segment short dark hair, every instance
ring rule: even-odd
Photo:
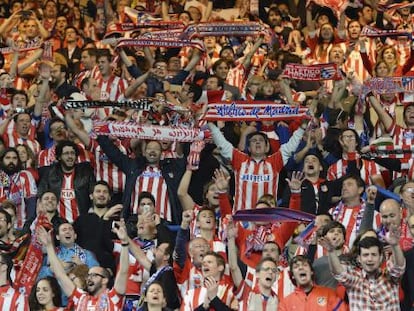
[[[208,251],[204,256],[204,257],[209,255],[215,257],[217,262],[217,266],[221,266],[225,267],[226,264],[225,260],[222,255],[218,253],[213,251]],[[222,272],[221,271],[221,276],[223,276],[224,272],[224,268]]]
[[[109,49],[100,49],[97,54],[97,59],[99,59],[103,57],[106,57],[109,62],[111,62],[112,58],[112,57],[111,53]]]
[[[274,263],[277,268],[278,263],[272,258],[270,257],[265,257],[263,258],[262,258],[256,266],[256,272],[259,272],[260,271],[262,267],[265,262],[270,262]]]
[[[367,249],[373,247],[378,247],[379,253],[382,254],[383,250],[383,246],[381,242],[378,238],[372,237],[366,237],[362,239],[361,239],[358,244],[358,255],[362,254],[361,253],[361,248]]]
[[[64,141],[59,142],[56,147],[56,159],[60,159],[64,147],[71,147],[75,150],[75,154],[77,158],[79,154],[79,150],[77,145],[73,142],[68,140],[64,140]]]
[[[143,192],[139,193],[138,198],[138,205],[139,205],[141,201],[145,198],[146,198],[150,199],[154,206],[155,206],[156,202],[155,204],[155,198],[151,193],[146,191],[141,191]]]
[[[97,180],[99,181],[96,181],[92,189],[92,193],[97,185],[102,185],[106,187],[108,190],[111,197],[112,195],[112,190],[110,186],[107,181],[101,180]]]
[[[346,180],[351,179],[352,179],[356,181],[358,188],[361,187],[365,190],[365,183],[359,175],[350,173],[346,175],[345,175],[342,180],[342,185]]]
[[[315,276],[315,272],[311,262],[309,258],[303,255],[296,255],[290,260],[289,265],[289,275],[292,282],[296,287],[296,283],[297,284],[295,279],[293,275],[293,265],[297,263],[298,262],[308,263],[313,274],[312,278],[313,280]]]
[[[51,126],[55,123],[63,123],[66,129],[66,124],[64,120],[63,120],[58,117],[53,117],[49,122],[48,126],[48,130],[50,134],[51,128]]]
[[[198,212],[196,218],[197,221],[199,221],[199,219],[201,212],[206,211],[207,211],[213,215],[215,220],[215,212],[212,208],[205,206],[207,207],[202,207]]]
[[[326,236],[327,233],[332,229],[337,228],[341,229],[344,239],[346,238],[346,230],[344,226],[344,225],[337,221],[331,221],[324,226],[323,226],[321,234],[322,236]]]
[[[23,90],[14,90],[11,97],[11,102],[12,102],[15,96],[18,95],[23,95],[25,97],[26,101],[27,104],[29,100],[28,101],[28,96],[26,92]]]

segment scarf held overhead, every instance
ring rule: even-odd
[[[311,81],[330,80],[341,80],[342,76],[339,70],[337,65],[333,63],[320,64],[314,65],[305,65],[293,63],[288,63],[283,71],[282,76],[292,79]]]
[[[208,103],[208,109],[203,119],[209,121],[241,121],[286,120],[308,118],[307,108],[296,106],[292,106],[280,104],[276,104],[275,102],[257,101],[234,101],[230,102]]]
[[[197,128],[172,127],[149,125],[144,125],[135,123],[121,122],[114,122],[96,121],[93,125],[93,129],[96,135],[107,135],[126,138],[132,138],[152,140],[177,141],[182,142],[192,142],[198,140],[208,139],[210,135],[208,131],[203,131]]]

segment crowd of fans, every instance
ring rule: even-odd
[[[0,0],[0,310],[414,310],[414,171],[412,147],[414,132],[414,57],[414,8],[410,1],[248,0],[154,0],[45,0]],[[284,119],[281,114],[265,120],[205,121],[208,103],[288,105],[307,109],[306,117]],[[301,80],[291,79],[284,69],[291,63],[324,68],[328,63],[337,66],[339,79],[317,81],[306,76]],[[137,127],[154,130],[153,140],[136,135],[109,135],[98,130],[109,129],[111,124],[122,124],[129,134]],[[396,81],[404,77],[405,93],[374,87],[366,92],[366,81]],[[161,128],[173,132],[182,128],[203,133],[203,139],[182,138],[172,141],[161,134]],[[246,26],[244,36],[214,31],[225,22]],[[196,38],[187,36],[191,25],[208,25],[206,32],[196,30]],[[362,35],[362,29],[376,29],[378,36]],[[68,100],[80,105],[76,108],[66,106]]]

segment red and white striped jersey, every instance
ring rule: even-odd
[[[354,241],[359,232],[357,226],[357,219],[362,207],[362,205],[352,207],[348,207],[344,205],[341,209],[336,217],[334,215],[334,220],[339,222],[343,224],[346,229],[346,238],[345,247],[351,248]],[[373,228],[375,229],[379,227],[381,223],[381,219],[380,214],[376,211],[374,211],[374,215]],[[331,215],[334,209],[331,209],[330,211]]]
[[[7,285],[8,286],[4,286],[0,287],[0,311],[8,311],[12,310],[21,311],[28,311],[29,309],[29,305],[27,300],[24,294],[20,293],[12,287]]]
[[[128,82],[126,80],[119,77],[115,75],[111,75],[108,80],[104,80],[101,76],[98,80],[98,85],[101,89],[101,95],[100,99],[102,100],[115,101],[119,99],[121,95],[123,95],[125,91],[128,86]]]
[[[381,175],[380,168],[374,161],[363,159],[359,159],[360,162],[362,162],[362,167],[360,171],[362,180],[368,185],[372,184],[370,177],[374,175]],[[341,159],[334,163],[329,167],[327,175],[327,180],[330,181],[341,178],[342,176],[346,175],[347,166],[349,161]]]
[[[56,155],[55,153],[56,145],[53,145],[53,146],[47,149],[45,149],[41,150],[38,156],[38,168],[42,167],[49,166],[56,162]],[[82,144],[77,144],[79,152],[79,156],[77,158],[77,163],[81,163],[86,162],[91,163],[91,161],[93,157],[92,156],[85,148]]]
[[[128,86],[127,80],[121,78],[115,75],[111,75],[108,80],[104,80],[101,76],[97,81],[99,86],[101,90],[100,94],[100,100],[105,101],[117,101],[124,96],[125,91]],[[103,119],[111,114],[113,109],[108,107],[103,108],[98,108],[98,114],[101,119]]]
[[[135,257],[131,254],[129,254],[129,260],[128,279],[127,283],[126,294],[136,295],[141,292],[141,285],[145,283],[150,277],[149,271],[145,270],[145,268],[139,264]],[[116,257],[120,256],[122,248],[121,243],[117,240],[114,244],[113,252]],[[155,244],[149,249],[142,249],[145,253],[148,259],[152,262],[154,259],[154,255],[153,251],[155,248]],[[117,271],[119,270],[119,264],[118,262]],[[136,243],[135,239],[132,243]]]
[[[12,134],[5,133],[3,136],[4,142],[7,147],[15,147],[20,144],[23,144],[28,146],[33,152],[36,156],[40,151],[41,147],[39,143],[36,139],[32,138],[27,139],[21,138],[14,130]]]
[[[91,77],[96,80],[98,80],[101,76],[99,69],[97,65],[95,65],[92,69],[88,70],[84,70],[78,73],[73,79],[73,83],[80,91],[81,89],[81,83],[84,78],[88,78]]]
[[[371,75],[366,69],[363,63],[360,52],[359,51],[359,47],[355,47],[355,49],[349,53],[348,57],[347,57],[343,66],[344,71],[347,72],[354,72],[355,76],[360,83],[362,83],[366,80],[371,77]]]
[[[289,269],[287,266],[286,268],[279,266],[278,269],[278,274],[277,279],[272,286],[272,290],[276,293],[280,300],[281,299],[287,296],[293,292],[295,288],[289,276]],[[248,266],[244,280],[247,285],[252,288],[257,285],[256,270],[252,267]],[[239,296],[236,294],[237,298]]]
[[[234,211],[254,208],[258,200],[262,195],[267,194],[277,195],[279,174],[283,167],[283,161],[281,153],[277,152],[260,161],[256,161],[246,154],[234,148],[233,150],[232,165],[235,172],[236,187]]]
[[[75,191],[74,183],[75,175],[75,171],[69,174],[65,173],[63,178],[59,204],[58,211],[60,216],[65,219],[72,224],[76,220],[79,215],[79,211],[76,198]]]
[[[37,188],[35,179],[31,173],[25,169],[10,176],[6,174],[2,171],[0,171],[0,202],[5,200],[9,200],[15,203],[17,207],[17,227],[22,228],[26,220],[26,212],[25,199],[37,196]]]
[[[247,311],[252,310],[252,305],[257,305],[256,299],[260,299],[260,303],[262,307],[261,310],[277,310],[277,307],[279,299],[277,294],[272,290],[270,296],[265,298],[260,292],[257,283],[254,287],[250,286],[243,280],[235,294],[239,302],[238,311]]]
[[[236,67],[230,69],[227,76],[226,81],[228,84],[236,87],[239,88],[240,92],[242,92],[244,88],[242,87],[245,85],[247,78],[247,70],[242,63],[236,65]]]
[[[106,289],[100,295],[96,296],[92,296],[87,293],[79,288],[75,288],[74,292],[72,294],[68,299],[73,302],[75,311],[95,310],[110,311],[118,311],[122,310],[124,300],[122,295],[118,294],[114,288],[110,290]]]
[[[132,214],[138,214],[138,197],[141,192],[144,191],[150,192],[154,197],[156,202],[155,207],[155,212],[163,219],[170,221],[172,220],[172,212],[171,207],[168,196],[167,185],[162,175],[162,172],[159,167],[155,167],[147,166],[146,168],[137,179],[136,184],[132,193],[131,202],[131,206],[130,206]]]
[[[204,287],[198,287],[200,288],[191,289],[187,292],[183,300],[180,310],[183,311],[192,311],[204,303],[207,293],[207,289]],[[234,298],[233,290],[232,289],[232,285],[226,283],[220,280],[218,287],[217,297],[229,307]]]
[[[124,173],[110,160],[96,141],[97,140],[91,140],[91,145],[87,148],[93,152],[94,152],[94,169],[97,180],[104,180],[107,182],[114,193],[119,193],[123,192],[125,185],[126,177]],[[123,154],[127,155],[127,148],[123,145],[119,139],[113,141],[113,142]]]
[[[176,279],[177,285],[181,294],[181,298],[183,299],[188,291],[192,289],[198,288],[202,286],[203,279],[202,270],[193,265],[189,257],[188,256],[182,270],[175,261],[173,265],[174,273]]]
[[[411,129],[405,128],[395,124],[391,130],[390,134],[393,138],[394,144],[399,146],[403,145],[412,146],[414,143],[414,129]]]

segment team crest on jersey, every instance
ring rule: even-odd
[[[327,186],[326,185],[322,185],[321,187],[321,191],[323,192],[327,192],[328,190]]]
[[[318,297],[317,300],[317,302],[319,306],[325,306],[327,303],[327,298],[325,297]]]
[[[403,136],[404,136],[405,139],[413,139],[414,137],[414,132],[405,132]]]

